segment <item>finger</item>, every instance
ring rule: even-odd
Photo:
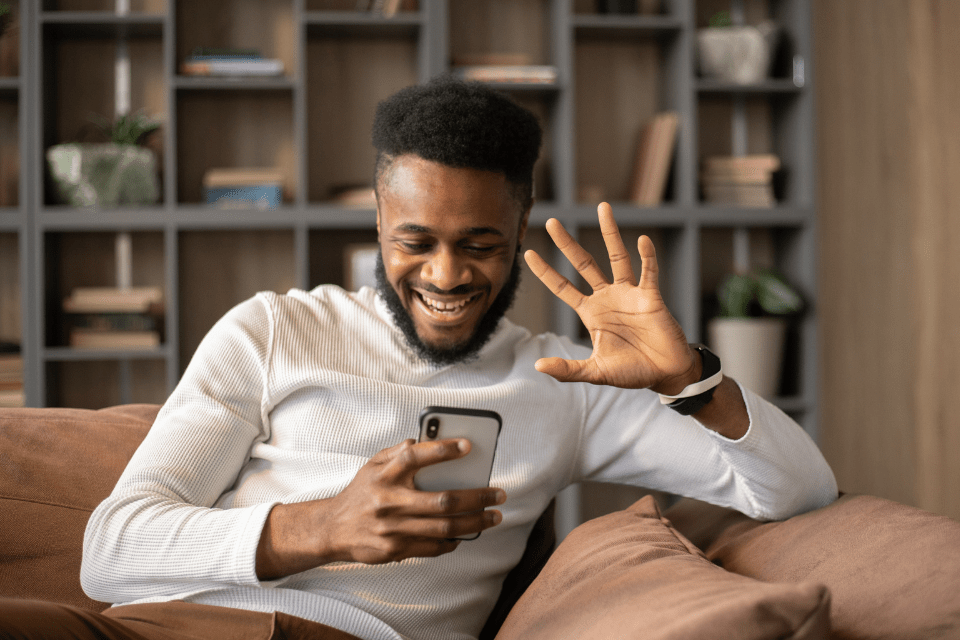
[[[556,357],[550,358],[543,358],[536,361],[535,366],[536,370],[549,375],[562,382],[566,382],[589,381],[590,373],[593,369],[593,363],[589,360],[569,360]]]
[[[638,239],[638,251],[640,255],[642,263],[642,268],[639,285],[645,289],[651,288],[659,290],[658,282],[659,276],[659,269],[658,262],[654,245],[651,239],[645,235],[641,235]]]
[[[384,474],[395,478],[412,477],[418,470],[426,466],[462,457],[470,451],[470,442],[465,439],[445,439],[418,443],[410,438],[398,445],[384,450],[378,454],[385,466]]]
[[[525,260],[533,273],[560,299],[574,309],[578,308],[586,298],[569,280],[560,274],[533,250],[528,250],[524,255]]]
[[[480,512],[487,508],[504,504],[507,494],[500,488],[486,487],[476,489],[454,490],[435,492],[422,491],[415,489],[408,489],[397,493],[394,498],[394,502],[385,513],[410,517],[441,517]]]
[[[604,288],[609,284],[605,276],[592,256],[580,246],[558,220],[552,218],[546,222],[546,229],[556,245],[594,291]]]
[[[607,249],[612,271],[614,283],[628,283],[632,285],[637,285],[630,258],[614,218],[611,207],[608,203],[601,203],[598,207],[598,215],[601,232]]]
[[[490,510],[452,516],[431,518],[407,518],[398,527],[398,533],[414,538],[423,538],[447,540],[464,537],[471,537],[480,532],[498,525],[502,520],[502,515],[499,510]]]

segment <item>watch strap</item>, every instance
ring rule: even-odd
[[[711,401],[716,388],[723,379],[722,366],[719,358],[703,345],[690,345],[700,354],[702,366],[701,379],[697,382],[687,386],[678,394],[672,396],[660,394],[660,401],[679,413],[683,415],[691,415],[697,412]]]

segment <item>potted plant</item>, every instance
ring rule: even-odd
[[[99,143],[70,143],[56,145],[47,150],[47,159],[52,179],[59,199],[62,203],[77,207],[90,206],[108,207],[151,204],[158,200],[160,191],[156,157],[152,151],[142,145],[146,137],[160,127],[160,122],[141,114],[121,115],[112,121],[96,116],[91,119],[107,142]]]
[[[729,11],[720,11],[710,19],[710,26],[697,30],[697,49],[699,66],[702,76],[740,84],[748,84],[760,82],[768,76],[773,58],[773,53],[777,42],[779,29],[772,21],[765,21],[755,26],[733,26]]]
[[[779,274],[769,269],[730,274],[718,288],[718,300],[720,304],[720,315],[708,322],[708,337],[711,347],[721,360],[724,372],[760,395],[768,398],[776,395],[780,385],[787,317],[799,313],[803,307],[803,299]]]

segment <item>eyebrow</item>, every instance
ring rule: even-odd
[[[495,235],[501,237],[505,237],[501,231],[493,227],[471,227],[460,230],[460,235],[467,236]],[[421,233],[430,234],[434,232],[431,228],[421,225],[410,223],[406,223],[396,227],[396,231],[415,233]]]

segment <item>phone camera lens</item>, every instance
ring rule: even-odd
[[[437,437],[440,421],[438,418],[434,417],[427,420],[427,428],[426,433],[428,438],[433,439]]]

